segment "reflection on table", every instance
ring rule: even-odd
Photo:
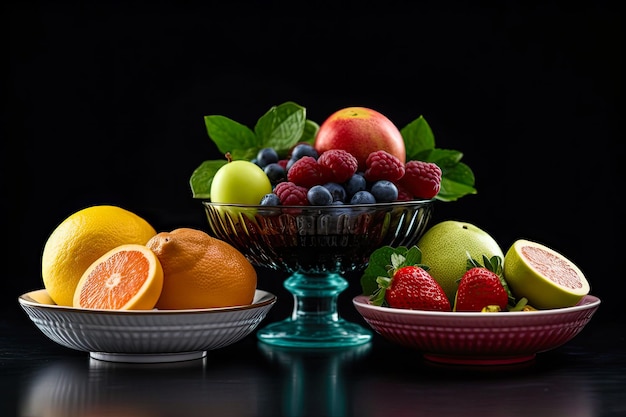
[[[411,376],[409,367],[405,376],[379,374],[368,372],[353,377],[353,390],[351,394],[354,399],[354,415],[366,417],[406,416],[471,417],[497,416],[502,417],[556,416],[579,417],[595,417],[597,408],[596,399],[586,376],[559,371],[543,372],[535,368],[534,362],[508,366],[486,367],[464,367],[430,364],[426,363],[420,375]]]
[[[259,404],[269,393],[264,391],[272,388],[255,372],[247,378],[234,380],[228,368],[212,370],[205,359],[167,364],[134,364],[114,363],[89,359],[89,367],[76,361],[63,361],[54,363],[39,372],[29,386],[21,408],[21,416],[78,417],[111,416],[119,417],[196,416],[214,415],[219,416],[258,416]]]
[[[281,405],[281,415],[293,417],[310,416],[344,416],[351,415],[352,400],[349,395],[350,369],[360,359],[366,356],[371,349],[371,343],[349,348],[315,349],[291,349],[259,343],[258,347],[272,365],[277,365],[280,373],[281,390],[272,394],[276,397],[276,402]]]
[[[19,416],[80,417],[109,416],[121,417],[202,416],[284,416],[293,417],[316,416],[393,416],[482,417],[486,416],[511,417],[546,416],[597,417],[602,401],[598,396],[598,385],[604,374],[596,376],[587,369],[571,366],[580,358],[556,352],[522,364],[499,366],[463,366],[438,364],[427,361],[419,353],[400,349],[374,349],[370,343],[356,347],[329,349],[298,349],[273,346],[260,342],[252,342],[234,350],[232,355],[209,355],[203,359],[165,364],[130,364],[106,362],[79,356],[53,361],[34,373],[22,389]],[[619,381],[616,387],[603,386],[603,392],[619,390]],[[552,360],[566,360],[563,367]],[[608,369],[597,369],[602,374]]]

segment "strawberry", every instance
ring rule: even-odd
[[[373,305],[404,309],[412,309],[442,311],[451,311],[451,305],[442,288],[427,271],[429,266],[421,264],[422,253],[417,246],[408,247],[400,246],[395,248],[390,246],[383,246],[372,253],[369,259],[369,264],[361,278],[363,293],[370,295],[370,300]]]
[[[395,308],[419,310],[444,311],[451,311],[451,306],[442,288],[432,277],[426,270],[419,266],[405,266],[395,271],[385,292],[385,299],[389,307]]]
[[[455,299],[453,311],[505,311],[509,302],[509,294],[503,284],[499,275],[495,272],[484,266],[473,266],[465,272],[459,283]]]

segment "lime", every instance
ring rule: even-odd
[[[211,201],[217,203],[225,203],[255,205],[259,204],[263,196],[272,192],[272,186],[269,179],[262,168],[252,162],[244,160],[235,160],[224,165],[216,172],[211,185]]]

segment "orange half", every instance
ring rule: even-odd
[[[117,247],[106,253],[90,265],[81,277],[74,294],[73,307],[96,309],[132,310],[146,310],[153,309],[160,296],[163,286],[163,271],[159,259],[151,249],[143,245],[135,244],[126,244]]]

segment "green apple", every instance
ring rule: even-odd
[[[272,186],[268,177],[262,168],[252,162],[244,160],[235,160],[229,162],[221,167],[215,174],[212,181],[210,193],[211,201],[217,203],[243,204],[250,205],[258,205],[264,195],[272,192]]]
[[[398,128],[384,115],[374,110],[363,107],[348,107],[337,111],[327,118],[320,126],[315,139],[314,146],[320,155],[324,152],[331,149],[343,149],[357,158],[359,169],[364,171],[366,167],[366,160],[370,153],[375,151],[384,150],[397,157],[402,163],[406,162],[406,152],[404,140]]]
[[[429,273],[442,287],[451,303],[453,303],[458,286],[458,282],[467,269],[468,255],[482,264],[484,255],[488,257],[498,256],[504,261],[503,251],[494,238],[486,232],[473,224],[461,221],[447,220],[436,224],[427,230],[416,244],[422,253],[421,263],[429,266]]]

